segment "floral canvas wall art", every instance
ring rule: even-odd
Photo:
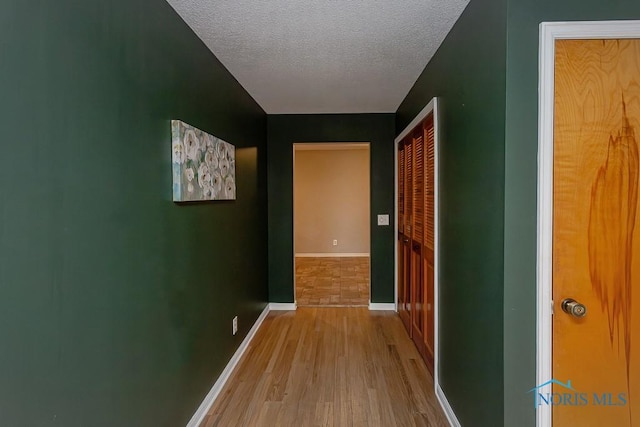
[[[186,201],[211,200],[235,200],[236,196],[235,169],[235,147],[224,141],[179,120],[171,120],[172,136],[173,201],[179,202]]]

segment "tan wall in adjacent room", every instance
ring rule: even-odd
[[[327,149],[309,150],[307,146],[295,151],[294,179],[294,215],[295,249],[296,254],[314,253],[370,253],[370,196],[369,149],[367,144],[363,147],[347,146],[342,149]],[[336,247],[332,243],[335,238],[339,242]]]

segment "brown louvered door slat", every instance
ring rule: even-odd
[[[425,164],[426,179],[425,182],[425,196],[424,200],[425,208],[425,238],[424,245],[432,250],[434,249],[435,231],[434,217],[435,211],[435,202],[434,198],[435,192],[435,150],[434,131],[433,116],[429,116],[425,122],[423,130],[426,143]]]
[[[412,191],[412,205],[413,231],[412,236],[413,240],[421,244],[423,240],[424,206],[424,157],[424,146],[422,133],[419,128],[414,134],[412,140],[414,159]]]
[[[404,210],[406,214],[404,217],[404,232],[405,236],[412,237],[412,225],[413,203],[412,191],[413,183],[413,146],[410,138],[405,144],[405,177],[404,200]]]
[[[424,337],[424,341],[426,349],[426,356],[433,364],[435,320],[434,313],[434,276],[435,271],[434,260],[435,237],[435,133],[433,115],[429,115],[423,123],[422,130],[425,143],[425,169],[424,192],[424,224],[423,269],[423,280],[425,292],[424,299],[426,314],[424,321],[426,333]]]

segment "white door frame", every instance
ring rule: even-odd
[[[552,378],[552,317],[553,313],[552,288],[553,199],[553,144],[554,122],[554,101],[555,41],[563,39],[607,39],[640,38],[640,21],[621,21],[557,22],[545,22],[540,24],[539,76],[539,125],[538,148],[537,245],[537,355],[536,378],[537,384],[542,384]],[[536,410],[537,427],[550,427],[552,423],[551,406],[541,405]]]
[[[394,219],[394,288],[396,311],[398,310],[398,230],[398,145],[420,122],[433,112],[434,126],[434,241],[434,356],[434,388],[437,398],[449,421],[452,426],[461,426],[458,421],[444,393],[439,384],[439,266],[440,251],[439,225],[439,194],[440,190],[439,179],[439,147],[440,141],[439,108],[438,98],[436,96],[427,104],[396,138],[394,142],[394,204],[395,210]]]

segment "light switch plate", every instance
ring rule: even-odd
[[[381,215],[377,215],[377,222],[378,226],[388,226],[389,224],[389,214],[379,214]]]

